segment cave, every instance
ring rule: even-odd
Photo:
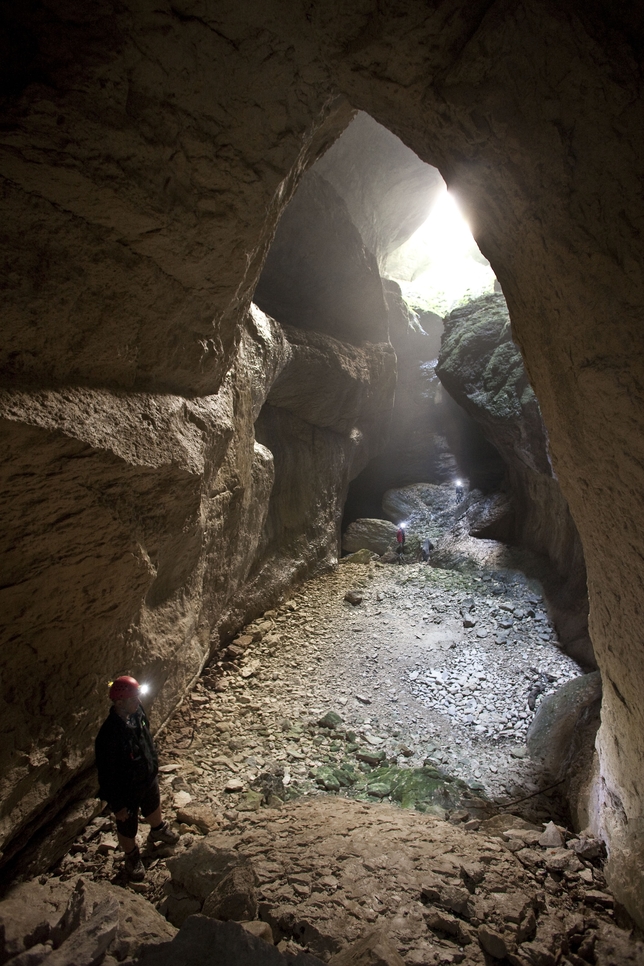
[[[338,272],[360,269],[362,285],[347,301],[337,289],[324,305],[322,322],[270,286],[270,261],[280,261],[279,232],[305,195],[326,214],[329,233],[340,232],[328,157],[352,123],[373,123],[440,174],[457,199],[503,290],[512,332],[547,432],[547,465],[523,463],[509,480],[516,498],[513,536],[575,572],[576,584],[565,588],[572,641],[582,636],[587,581],[590,640],[603,685],[601,722],[582,790],[588,826],[607,845],[607,879],[616,898],[640,927],[644,925],[643,713],[637,697],[644,675],[640,626],[643,559],[639,498],[642,486],[642,109],[639,77],[643,38],[636,4],[526,2],[389,4],[363,0],[349,8],[278,1],[223,7],[206,3],[36,3],[2,9],[3,344],[1,389],[3,460],[1,824],[3,864],[39,850],[54,828],[79,831],[94,811],[93,739],[107,708],[106,682],[119,671],[144,672],[154,691],[153,724],[161,729],[213,655],[243,627],[321,569],[336,565],[348,486],[379,454],[383,425],[392,418],[397,369],[377,261],[418,223],[419,213],[385,185],[395,204],[360,225],[364,245],[336,251]],[[508,435],[495,443],[525,457],[521,440]],[[465,388],[457,402],[474,418],[475,396]],[[363,195],[359,202],[372,213],[374,199]],[[296,263],[284,248],[281,269]]]

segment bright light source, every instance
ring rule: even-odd
[[[141,684],[139,690],[140,695],[144,696],[149,692],[150,688],[148,684]]]
[[[493,290],[495,277],[491,268],[476,246],[468,224],[461,212],[455,199],[445,187],[439,194],[428,217],[407,242],[389,256],[384,273],[399,282],[405,296],[418,298],[441,315],[450,310],[468,295],[474,297]]]
[[[458,478],[455,482],[455,485],[458,487],[462,486],[462,481],[459,479]]]

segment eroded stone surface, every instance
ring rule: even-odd
[[[643,909],[642,753],[644,656],[641,641],[642,556],[639,535],[644,437],[641,380],[642,241],[640,190],[642,177],[641,26],[633,5],[563,8],[536,2],[507,9],[453,1],[429,9],[419,0],[384,8],[371,0],[344,7],[254,1],[219,12],[182,6],[99,5],[85,8],[53,2],[42,17],[25,5],[7,11],[13,50],[7,68],[3,154],[7,275],[2,368],[13,385],[77,385],[210,395],[218,391],[234,358],[237,335],[276,222],[302,171],[350,119],[338,92],[389,128],[421,157],[438,165],[470,216],[475,235],[504,287],[514,328],[548,428],[552,461],[582,538],[588,568],[593,644],[605,680],[594,823],[612,843],[614,884],[636,915]]]
[[[446,319],[437,374],[454,399],[481,425],[486,436],[503,458],[507,469],[508,483],[513,505],[512,524],[509,529],[505,521],[500,536],[548,556],[558,572],[557,585],[550,588],[551,603],[555,606],[560,636],[577,660],[589,667],[595,666],[592,646],[588,638],[586,572],[580,538],[550,463],[546,433],[537,399],[531,386],[519,350],[512,340],[510,321],[503,295],[494,294],[481,297],[454,311]],[[495,536],[494,527],[489,525],[485,535]]]

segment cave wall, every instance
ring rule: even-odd
[[[126,670],[150,684],[156,725],[171,712],[214,650],[249,617],[258,614],[295,582],[337,561],[340,519],[348,482],[375,452],[391,409],[395,382],[395,357],[389,343],[356,348],[323,335],[291,330],[292,342],[275,321],[253,306],[246,315],[233,364],[217,394],[191,399],[174,395],[77,388],[39,390],[5,389],[0,394],[0,432],[6,457],[2,464],[0,491],[7,515],[0,539],[2,713],[0,717],[0,825],[5,863],[33,837],[42,821],[51,820],[51,799],[67,804],[70,783],[91,764],[94,737],[107,709],[107,681]]]
[[[554,568],[553,577],[545,582],[545,591],[560,639],[567,652],[586,668],[595,669],[594,653],[588,634],[588,603],[584,557],[580,537],[550,463],[547,437],[538,401],[530,385],[520,352],[512,340],[510,320],[504,296],[496,293],[480,297],[451,312],[445,319],[445,328],[436,373],[448,392],[481,427],[487,438],[502,457],[506,468],[506,482],[514,508],[512,528],[506,537],[549,558]]]
[[[3,304],[2,369],[5,387],[34,392],[86,388],[209,397],[219,392],[235,361],[241,325],[277,220],[304,168],[337,136],[356,108],[368,113],[439,170],[467,212],[476,240],[503,286],[514,330],[548,430],[552,463],[583,542],[588,572],[591,635],[605,684],[592,824],[609,842],[611,886],[641,924],[644,892],[644,711],[639,696],[644,678],[641,611],[643,576],[640,495],[644,479],[641,316],[644,299],[641,185],[644,154],[640,68],[644,39],[638,5],[520,0],[380,3],[359,0],[349,7],[269,0],[211,4],[206,0],[82,4],[74,0],[2,7],[8,52],[2,67],[3,266],[8,284]]]
[[[366,246],[375,256],[382,272],[388,256],[405,242],[427,218],[433,202],[444,183],[438,171],[423,162],[393,134],[364,112],[359,112],[342,135],[316,163],[316,172],[331,184],[346,204],[348,211]]]

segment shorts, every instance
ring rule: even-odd
[[[160,806],[160,792],[157,778],[155,777],[151,783],[144,790],[134,806],[128,806],[130,814],[125,821],[116,820],[116,825],[118,833],[124,837],[129,838],[135,838],[138,828],[138,815],[140,810],[144,818],[153,813]]]

